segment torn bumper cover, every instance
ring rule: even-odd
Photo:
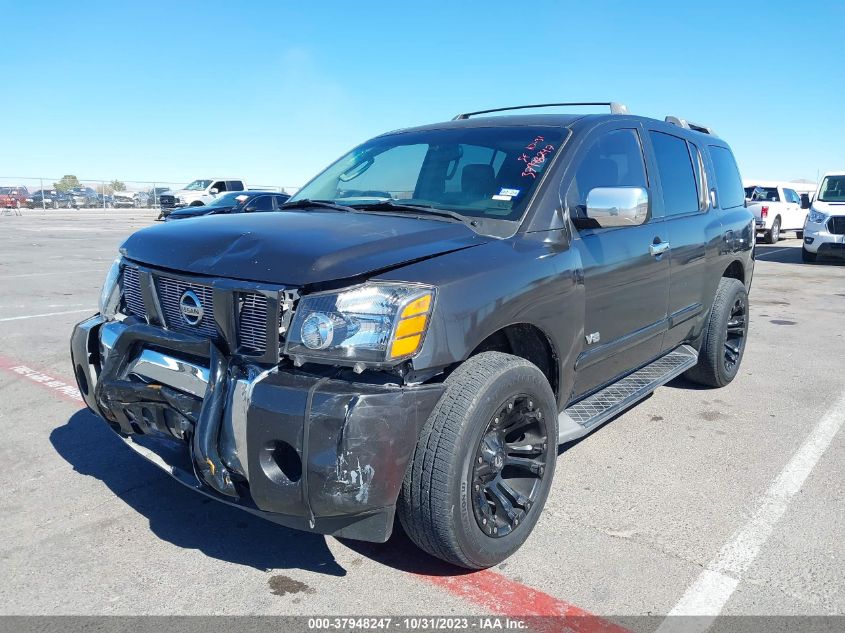
[[[129,446],[188,486],[207,495],[291,528],[384,543],[392,531],[396,499],[420,429],[443,392],[443,385],[402,386],[324,376],[244,364],[225,356],[211,341],[137,323],[106,321],[98,315],[75,326],[71,342],[71,354],[78,385],[88,407],[107,421]]]

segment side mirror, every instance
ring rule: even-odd
[[[802,197],[801,202],[801,209],[810,209],[811,205],[810,199]]]
[[[644,223],[648,215],[649,202],[647,190],[639,187],[601,187],[592,189],[587,196],[586,207],[586,215],[602,228],[636,226]]]
[[[218,189],[216,188],[211,188],[209,192],[211,195],[215,195],[219,193]]]

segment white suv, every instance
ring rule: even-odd
[[[809,262],[815,261],[819,255],[845,257],[845,171],[827,172],[822,179],[814,199],[804,227],[802,251],[803,260]]]

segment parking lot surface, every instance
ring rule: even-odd
[[[750,337],[739,377],[723,390],[702,389],[680,378],[576,444],[561,448],[555,482],[543,516],[525,547],[498,568],[474,574],[446,566],[416,551],[400,533],[383,546],[290,531],[192,493],[132,452],[73,397],[68,342],[73,324],[95,311],[101,283],[121,241],[132,231],[150,224],[158,212],[143,210],[24,211],[22,217],[0,217],[0,426],[3,430],[0,543],[0,614],[258,614],[349,615],[548,614],[569,609],[619,621],[622,616],[691,612],[709,603],[726,615],[845,615],[845,483],[845,432],[840,432],[845,409],[845,266],[835,263],[801,264],[800,243],[790,234],[776,246],[759,246],[752,292]]]

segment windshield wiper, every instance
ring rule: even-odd
[[[281,209],[312,208],[323,208],[336,210],[346,212],[359,212],[358,209],[349,206],[338,204],[328,200],[310,199],[305,198],[291,202],[287,202],[280,206]]]
[[[393,200],[383,200],[378,202],[363,204],[356,204],[355,208],[360,210],[375,211],[379,210],[421,213],[440,216],[445,218],[449,218],[464,223],[468,218],[450,210],[423,204],[406,204],[398,203]]]

